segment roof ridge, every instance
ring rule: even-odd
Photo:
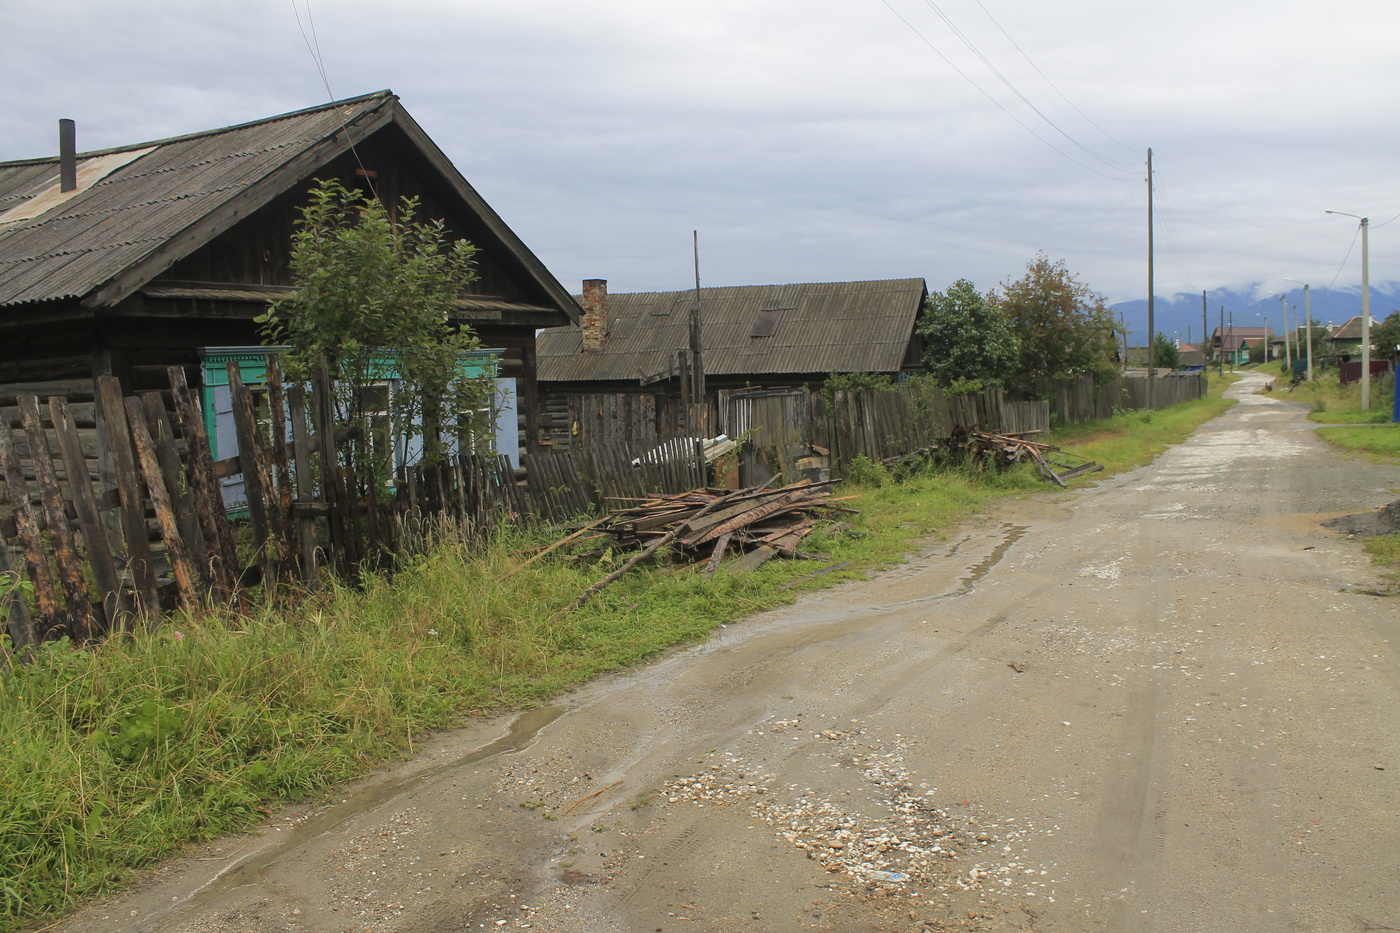
[[[818,286],[844,286],[903,283],[926,285],[926,280],[917,276],[899,278],[855,280],[838,280],[822,282],[799,282],[738,285],[711,285],[701,286],[701,292],[709,290],[751,289],[755,290],[811,287]],[[646,295],[693,294],[696,289],[692,286],[682,288],[624,292],[609,290],[609,298],[626,295]]]
[[[392,101],[398,99],[390,89],[384,89],[379,91],[334,101],[294,111],[237,124],[159,139],[122,145],[103,149],[78,152],[77,157],[82,159],[213,136],[224,133],[302,116],[335,108],[351,106],[377,99]],[[11,167],[27,165],[55,164],[59,163],[59,155],[45,157],[0,161],[0,167]]]

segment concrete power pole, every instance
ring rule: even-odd
[[[1148,225],[1147,236],[1148,258],[1147,268],[1148,274],[1148,304],[1147,308],[1148,324],[1147,356],[1148,358],[1146,402],[1149,409],[1153,408],[1153,392],[1155,332],[1153,220],[1153,193],[1152,150],[1147,148],[1147,191]]]

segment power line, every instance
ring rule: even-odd
[[[890,4],[889,0],[880,1],[927,46],[961,77],[1005,114],[1041,143],[1077,166],[1098,175],[1118,181],[1125,180],[1122,176],[1110,175],[1078,160],[1037,133],[1033,129],[1014,114],[961,69],[924,35],[905,17]]]
[[[996,19],[980,0],[974,0],[1006,39],[1051,88],[1078,114],[1108,139],[1130,151],[1138,151],[1140,147],[1134,147],[1127,144],[1118,139],[1103,128],[1072,102],[1049,77],[1029,56],[1025,51]]]
[[[330,102],[334,103],[336,99],[329,82],[321,51],[309,0],[302,0],[306,3],[307,20],[311,29],[310,38],[302,21],[296,0],[292,0],[293,11],[304,42],[321,78]],[[346,120],[346,108],[341,108],[341,130],[344,134],[353,157],[364,175],[373,193],[377,194],[372,176],[360,158],[353,138],[349,132]]]
[[[1133,163],[1110,159],[1095,152],[1071,136],[1027,98],[991,61],[966,35],[937,4],[934,0],[924,0],[925,4],[941,19],[953,33],[1001,82],[1005,86],[1049,126],[1073,145],[1091,157],[1111,167],[1133,165]]]
[[[1325,288],[1326,290],[1330,290],[1340,276],[1346,265],[1360,235],[1360,228],[1359,224],[1345,256],[1336,273],[1333,278]]]
[[[1180,226],[1164,187],[1160,184],[1161,173],[1159,168],[1156,172],[1158,183],[1156,190],[1161,198],[1170,253],[1180,272],[1193,291],[1199,291],[1198,282],[1187,258],[1187,252],[1181,237]]]

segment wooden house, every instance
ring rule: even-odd
[[[914,328],[928,293],[923,278],[891,280],[721,287],[658,292],[608,294],[605,280],[587,280],[581,300],[584,319],[577,325],[554,328],[539,336],[539,373],[542,402],[542,441],[563,449],[591,439],[630,442],[635,447],[688,429],[682,412],[691,405],[713,407],[731,393],[745,390],[819,386],[832,373],[865,373],[894,376],[922,369],[923,344]]]
[[[1228,365],[1242,365],[1249,362],[1251,352],[1262,345],[1268,355],[1268,345],[1274,334],[1271,328],[1228,325],[1224,327],[1217,327],[1213,332],[1211,344],[1213,359],[1223,359]]]
[[[535,330],[579,320],[578,304],[474,189],[388,90],[231,127],[93,152],[74,152],[71,122],[61,134],[60,156],[0,163],[0,416],[0,424],[12,424],[17,395],[68,396],[82,428],[101,430],[92,402],[96,376],[109,373],[119,378],[126,393],[167,386],[166,366],[187,366],[192,384],[199,378],[200,349],[255,346],[262,342],[254,318],[291,289],[290,239],[309,186],[317,179],[336,178],[395,205],[403,195],[419,197],[423,217],[443,220],[450,235],[476,244],[479,276],[459,303],[457,318],[499,353],[499,375],[515,380],[520,412],[519,443],[529,449],[537,442]]]

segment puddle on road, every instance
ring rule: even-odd
[[[984,559],[966,569],[953,590],[935,595],[870,607],[876,609],[893,609],[925,604],[938,601],[965,596],[997,566],[1007,553],[1029,530],[1029,526],[1002,523],[1003,538]]]
[[[273,840],[270,848],[223,872],[176,907],[171,914],[202,906],[232,889],[258,883],[278,861],[309,841],[336,830],[351,819],[374,810],[386,802],[448,771],[524,748],[547,726],[564,714],[566,708],[555,705],[547,705],[520,713],[511,723],[507,734],[469,753],[435,765],[405,778],[378,783],[360,790],[306,820]]]
[[[1028,530],[1028,526],[1005,524],[1006,537],[985,559],[972,567],[960,581],[959,589],[948,596],[965,595],[993,569],[1004,557],[1008,550],[1024,536]]]

